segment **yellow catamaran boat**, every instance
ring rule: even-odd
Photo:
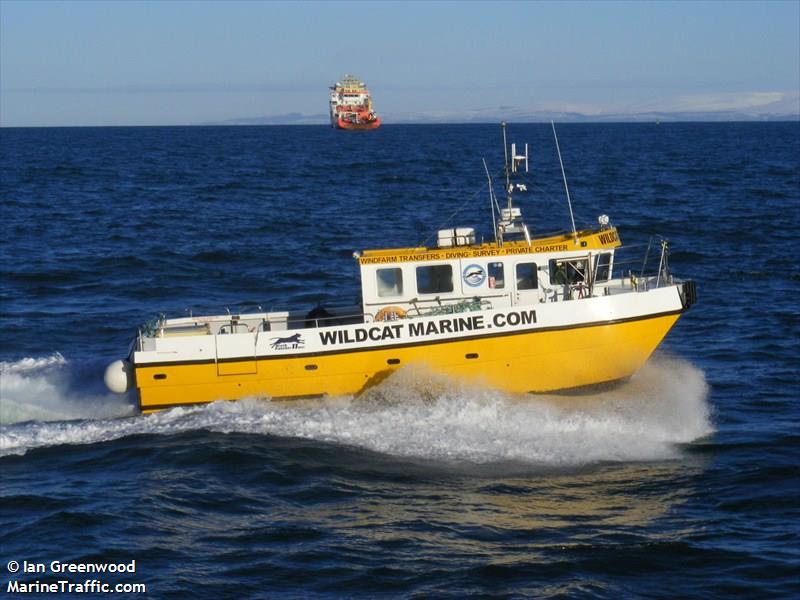
[[[472,227],[439,230],[435,246],[354,252],[361,274],[361,305],[354,306],[163,319],[134,337],[127,359],[113,362],[104,373],[108,389],[122,394],[135,387],[142,412],[209,402],[257,396],[274,400],[357,394],[405,365],[422,364],[438,372],[515,393],[555,391],[626,379],[643,365],[680,316],[697,299],[694,281],[679,281],[667,270],[667,242],[661,242],[657,272],[634,271],[615,258],[622,245],[617,230],[603,214],[596,229],[576,230],[570,204],[571,232],[536,239],[511,198],[526,185],[514,182],[527,167],[528,155],[508,147],[503,123],[505,203],[502,209],[489,180],[494,240],[478,243]]]

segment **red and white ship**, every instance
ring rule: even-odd
[[[351,75],[347,75],[331,87],[330,102],[330,118],[332,127],[339,129],[352,130],[361,130],[374,129],[380,126],[381,120],[375,113],[373,109],[371,95],[364,82]]]

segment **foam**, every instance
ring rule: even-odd
[[[19,373],[23,373],[40,370],[55,366],[63,366],[67,364],[66,360],[60,352],[56,352],[51,355],[46,357],[36,358],[27,357],[15,362],[8,362],[4,361],[0,362],[0,373],[4,374]]]
[[[0,454],[23,454],[33,448],[62,444],[91,444],[142,433],[166,435],[182,431],[207,430],[226,433],[239,432],[303,438],[350,445],[397,456],[477,463],[513,461],[560,467],[608,461],[638,461],[672,459],[680,456],[680,446],[714,432],[707,399],[708,389],[702,371],[682,359],[659,358],[651,361],[629,382],[611,390],[577,397],[514,395],[467,385],[419,369],[403,368],[365,395],[355,398],[349,396],[302,402],[273,402],[251,398],[234,403],[220,402],[200,407],[174,409],[146,416],[56,423],[39,422],[10,425],[0,429]]]
[[[0,426],[29,421],[58,421],[76,419],[116,417],[133,414],[133,407],[125,397],[110,394],[88,395],[84,391],[71,389],[69,363],[59,352],[49,356],[37,358],[26,358],[13,362],[0,362]]]

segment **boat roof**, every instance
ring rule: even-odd
[[[576,234],[566,233],[545,237],[532,239],[530,245],[525,241],[507,241],[500,245],[495,242],[442,248],[438,247],[422,247],[364,250],[358,258],[360,265],[442,260],[468,258],[481,258],[522,254],[579,251],[615,248],[621,245],[615,226],[602,229],[577,231]]]

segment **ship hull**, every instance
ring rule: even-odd
[[[346,121],[339,117],[336,122],[336,129],[357,131],[362,130],[370,130],[377,129],[381,124],[381,119],[378,117],[373,120],[355,123]]]
[[[304,353],[282,356],[254,356],[134,365],[141,410],[145,412],[186,405],[257,396],[276,400],[357,394],[382,381],[394,371],[406,365],[420,365],[451,377],[511,393],[548,392],[605,383],[630,377],[643,365],[680,316],[684,308],[680,307],[660,313],[571,326],[539,327],[498,332],[490,331],[457,339],[343,348],[337,351]]]

